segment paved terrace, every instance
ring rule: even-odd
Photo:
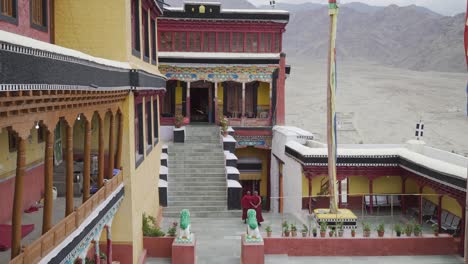
[[[241,235],[246,231],[246,225],[238,218],[192,218],[192,232],[196,233],[197,245],[197,264],[213,264],[217,263],[230,264],[236,264],[240,263],[240,243]],[[463,263],[463,259],[458,256],[405,256],[383,257],[289,257],[285,255],[266,255],[266,263],[273,264],[327,263],[342,264],[346,263],[353,264],[388,264],[392,263],[425,264],[454,264]],[[384,222],[386,225],[386,236],[395,236],[391,231],[394,223],[406,223],[409,219],[403,216],[397,210],[392,217],[388,212],[381,212],[381,215],[373,216],[365,216],[363,220],[373,225],[372,236],[376,236],[375,227],[378,223]],[[289,223],[296,223],[299,231],[303,222],[298,218],[306,219],[306,217],[295,217],[291,215],[285,215],[266,213],[264,215],[265,221],[261,227],[262,234],[266,225],[271,225],[273,230],[273,236],[281,236],[281,222],[286,219]],[[166,264],[171,263],[171,259],[149,258],[146,263],[153,264]],[[162,225],[162,229],[166,231],[173,221],[179,221],[178,219],[170,218],[164,218]],[[432,232],[429,225],[423,225],[423,232],[430,233]],[[355,211],[359,218],[359,228],[362,221],[361,212]],[[357,236],[362,236],[362,230],[360,227],[357,232]],[[349,230],[346,230],[344,236],[350,236]]]

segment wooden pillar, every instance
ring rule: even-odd
[[[23,192],[26,160],[25,145],[26,144],[25,140],[18,135],[17,140],[17,162],[15,182],[15,187],[13,205],[12,219],[11,254],[11,259],[12,259],[21,253],[21,233],[23,201]]]
[[[286,70],[285,72],[286,66],[285,57],[286,57],[285,53],[282,52],[280,55],[280,62],[277,82],[276,91],[276,124],[279,125],[284,125],[285,123],[285,88]]]
[[[112,264],[112,247],[111,230],[111,226],[107,225],[106,226],[107,242],[106,246],[107,254],[107,264]]]
[[[44,166],[44,208],[43,213],[42,234],[45,234],[52,227],[53,209],[53,172],[54,168],[53,157],[54,133],[54,129],[49,127],[46,132],[45,143]]]
[[[271,80],[269,83],[269,111],[268,117],[271,124],[272,118],[272,110],[273,106],[272,101],[272,93],[273,89],[272,82]]]
[[[218,109],[218,83],[219,82],[215,81],[214,86],[214,114],[215,118],[214,122],[215,124],[219,124]]]
[[[112,179],[113,175],[113,169],[115,168],[114,157],[115,159],[114,144],[115,141],[114,136],[114,132],[115,122],[114,115],[111,111],[110,115],[109,124],[109,135],[108,164],[108,170],[107,179]],[[148,137],[152,137],[152,135],[148,135]],[[150,111],[152,110],[147,110]],[[152,124],[147,124],[150,125]]]
[[[190,107],[190,90],[191,82],[188,81],[187,84],[186,101],[186,116],[188,119],[190,123],[190,116],[191,112]]]
[[[244,81],[242,84],[242,111],[241,118],[242,126],[244,125],[245,113],[245,108],[246,104],[245,103],[245,94],[246,84]]]
[[[460,225],[461,225],[460,230],[460,236],[461,240],[460,251],[462,253],[464,253],[464,258],[466,261],[467,257],[466,252],[468,245],[467,242],[467,238],[465,233],[467,221],[466,220],[466,210],[462,210],[462,217]],[[464,201],[459,202],[461,208],[466,208],[466,203],[467,202],[463,203]]]
[[[441,220],[442,204],[442,197],[444,196],[440,195],[439,194],[438,201],[438,209],[437,207],[438,211],[437,212],[438,216],[438,220],[437,220],[438,222],[439,232],[441,232]]]
[[[422,224],[423,212],[422,213],[423,206],[422,208],[423,204],[422,199],[423,194],[422,196],[423,190],[423,186],[420,186],[419,191],[420,195],[419,200],[419,224]]]
[[[104,147],[105,149],[104,142],[104,120],[105,116],[99,116],[98,120],[99,120],[98,141],[98,186],[100,189],[103,185],[104,175]]]
[[[123,115],[124,114],[120,113],[118,115],[118,127],[117,146],[117,151],[116,156],[115,167],[120,169],[121,168],[122,160],[122,152],[123,134]],[[161,113],[160,110],[159,113]]]
[[[402,180],[401,193],[402,191],[401,199],[401,203],[402,213],[405,214],[406,214],[406,182],[407,178],[405,177],[403,177]]]
[[[338,192],[339,200],[338,207],[341,208],[342,206],[342,181],[338,181]]]
[[[83,168],[83,197],[82,199],[83,203],[87,201],[90,197],[90,175],[91,153],[91,124],[89,120],[85,119],[84,144]]]
[[[308,202],[309,214],[313,213],[312,212],[312,176],[310,175],[311,176],[307,176],[308,182]]]
[[[66,199],[66,203],[65,216],[69,215],[73,212],[74,208],[74,204],[73,181],[74,174],[73,153],[73,124],[66,123],[66,156],[65,154],[66,162]]]
[[[373,214],[373,199],[374,201],[373,196],[373,180],[371,177],[369,180],[369,190],[370,196],[369,194],[370,204],[370,214]]]

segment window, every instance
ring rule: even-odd
[[[155,20],[153,19],[151,19],[151,54],[153,63],[156,64],[157,59],[155,58],[157,57],[156,54],[157,50],[156,49],[156,27]]]
[[[176,92],[177,82],[176,80],[168,80],[167,83],[166,88],[166,92],[162,99],[162,102],[160,101],[162,104],[161,109],[161,116],[164,117],[174,117],[175,109],[175,96]]]
[[[216,34],[218,34],[217,51],[220,52],[229,52],[230,50],[230,33],[228,32],[220,32]]]
[[[31,23],[33,27],[43,30],[47,30],[47,0],[32,0],[30,1],[31,5],[30,4],[31,12]]]
[[[208,52],[213,52],[215,51],[216,39],[216,33],[214,32],[204,32],[204,38],[203,43],[204,41],[204,46],[203,51]]]
[[[232,118],[240,118],[242,113],[242,84],[237,82],[225,82],[223,83],[224,91],[224,106],[223,104],[224,109],[224,113],[227,117]]]
[[[187,51],[187,36],[186,32],[175,32],[175,51]]]
[[[275,33],[274,36],[274,45],[273,52],[278,52],[282,51],[280,49],[280,39],[281,41],[280,37],[281,37],[280,33]]]
[[[260,52],[271,52],[272,41],[271,40],[271,33],[260,33],[260,43],[259,41],[260,48]]]
[[[158,100],[156,99],[153,102],[153,126],[154,132],[153,130],[154,136],[154,144],[156,144],[158,143],[159,131],[159,123],[158,104]],[[156,98],[158,97],[154,97]]]
[[[235,32],[233,33],[232,34],[232,52],[242,52],[244,51],[243,46],[244,48],[244,33],[239,32]]]
[[[189,35],[190,51],[194,51],[196,52],[201,51],[201,33],[199,32],[190,32]]]
[[[139,0],[132,0],[132,13],[133,33],[133,49],[138,52],[135,55],[139,56],[140,48],[140,28],[139,15],[140,11]]]
[[[256,33],[246,33],[246,52],[258,52],[258,34]]]
[[[148,146],[152,146],[153,137],[152,132],[152,119],[151,102],[153,101],[149,100],[146,104],[145,114],[147,125],[147,144]]]
[[[9,148],[9,152],[13,152],[17,151],[17,148],[18,138],[16,133],[10,130],[8,130],[8,138]]]
[[[148,18],[148,14],[147,10],[143,10],[142,15],[142,23],[144,38],[144,56],[146,60],[148,60],[150,55],[149,45],[149,41],[150,37],[149,37]]]
[[[17,16],[17,1],[19,0],[0,0],[1,1],[0,12],[0,19],[8,22],[17,24],[18,23]]]
[[[143,103],[138,103],[136,109],[135,122],[135,142],[136,166],[137,166],[142,162],[144,155],[144,144],[143,117]]]
[[[162,51],[172,51],[173,49],[172,47],[173,43],[172,36],[172,32],[161,32],[160,35],[160,42],[159,49]]]

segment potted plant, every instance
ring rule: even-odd
[[[383,237],[385,232],[385,225],[382,223],[378,225],[377,229],[378,237]]]
[[[412,233],[413,229],[413,225],[411,223],[407,223],[405,227],[405,232],[406,236],[410,237]]]
[[[177,236],[176,235],[177,228],[178,224],[177,222],[173,222],[172,226],[168,229],[168,233],[167,231],[168,236],[173,237]]]
[[[439,225],[436,223],[435,222],[432,226],[432,229],[435,236],[438,236],[439,234]]]
[[[369,223],[363,223],[363,237],[370,237],[371,227]]]
[[[174,139],[174,142],[179,143],[183,143],[185,140],[185,128],[182,128],[182,127],[184,123],[184,117],[182,114],[178,113],[175,117]]]
[[[421,229],[422,231],[421,226],[422,225],[416,224],[414,224],[413,231],[415,236],[420,236],[421,234]]]
[[[330,228],[329,233],[329,237],[333,237],[335,235],[335,231],[334,227],[330,227],[329,230]]]
[[[302,235],[302,237],[307,237],[308,233],[308,231],[309,231],[307,226],[304,224],[303,223],[303,227],[301,231]]]
[[[351,229],[351,236],[354,237],[355,237],[356,233],[356,230],[355,229]]]
[[[338,233],[338,237],[343,237],[344,231],[344,226],[343,222],[339,222],[337,225],[338,232],[336,233]]]
[[[267,237],[271,237],[272,233],[272,229],[270,225],[268,225],[265,229],[265,230],[267,233]]]
[[[291,224],[290,227],[292,237],[296,237],[297,235],[297,228],[295,224]]]
[[[283,231],[285,237],[289,237],[290,232],[289,227],[289,223],[288,225],[287,221],[284,221],[282,225]]]
[[[402,228],[401,225],[397,224],[395,224],[394,227],[395,233],[396,231],[396,236],[399,237],[400,237],[402,232]]]
[[[315,226],[312,230],[313,237],[317,237],[317,229]]]
[[[326,236],[327,224],[326,222],[321,222],[320,225],[320,237],[322,237],[322,238]]]
[[[229,122],[226,116],[220,115],[219,120],[219,124],[224,137],[226,137],[228,134],[228,122]]]

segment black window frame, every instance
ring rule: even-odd
[[[151,17],[150,22],[151,41],[151,52],[152,64],[156,65],[157,63],[157,51],[156,34],[157,34],[156,27],[156,19]]]
[[[146,146],[152,146],[153,144],[153,134],[152,129],[153,131],[152,118],[152,113],[151,108],[152,100],[147,100],[145,104],[145,113],[146,131],[147,135],[146,140]]]
[[[141,50],[141,41],[140,36],[141,38],[140,27],[140,7],[139,0],[132,0],[132,12],[133,20],[132,18],[133,23],[132,28],[132,54],[137,57],[140,58]]]
[[[33,20],[33,0],[30,0],[30,23],[31,27],[37,30],[43,31],[44,32],[48,32],[48,0],[40,0],[42,3],[42,10],[43,22],[42,20],[43,25],[39,25],[34,23]]]
[[[13,16],[4,15],[0,9],[0,19],[2,21],[3,21],[16,25],[18,25],[18,1],[20,0],[10,0],[12,1],[13,11]],[[1,9],[1,2],[6,1],[4,0],[0,0],[0,7]],[[5,0],[7,1],[9,0]]]
[[[144,120],[143,115],[143,103],[145,102],[140,102],[136,105],[135,110],[136,118],[135,130],[136,128],[135,135],[136,135],[135,139],[136,151],[135,150],[136,158],[136,167],[137,167],[143,162],[144,158],[144,148],[145,144],[144,135],[144,129],[143,124]]]
[[[143,8],[141,14],[142,14],[142,18],[143,38],[144,43],[143,48],[143,57],[144,61],[149,62],[150,54],[150,47],[149,40],[150,40],[148,24],[148,15],[149,13],[147,9]]]
[[[153,101],[153,125],[154,143],[152,144],[156,145],[158,144],[159,138],[159,116],[158,101],[158,97],[154,97],[156,98]]]

